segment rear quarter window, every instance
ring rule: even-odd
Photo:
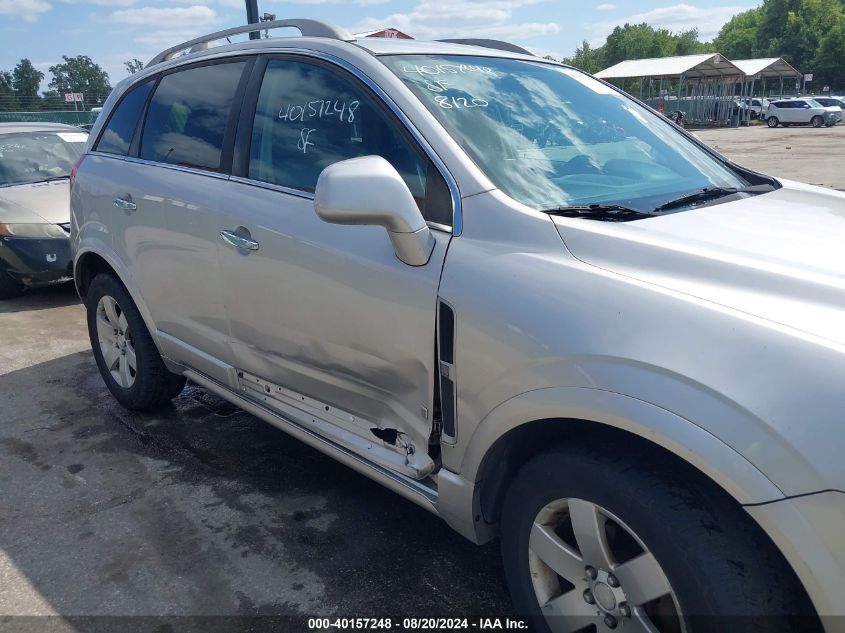
[[[107,153],[128,156],[132,139],[143,111],[148,96],[154,82],[150,80],[131,89],[122,99],[112,113],[96,145],[95,150]]]

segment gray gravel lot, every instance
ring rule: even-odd
[[[77,621],[76,616],[191,616],[288,615],[377,616],[429,615],[506,615],[511,612],[501,573],[497,543],[478,548],[454,533],[438,519],[278,430],[191,386],[168,409],[154,415],[133,414],[119,407],[106,391],[90,355],[83,310],[71,286],[35,291],[0,306],[0,629],[93,631],[93,621]],[[832,129],[750,129],[702,131],[699,136],[739,162],[770,173],[845,190],[845,125]],[[57,615],[50,620],[11,617]]]
[[[134,414],[119,407],[106,391],[89,352],[83,310],[71,287],[35,291],[23,298],[0,304],[0,481],[0,631],[16,624],[24,630],[45,630],[46,621],[1,619],[6,616],[59,614],[65,616],[115,615],[210,616],[265,615],[381,616],[432,615],[507,615],[511,611],[501,575],[497,544],[478,548],[449,529],[441,520],[267,424],[192,386],[170,408],[155,415]],[[71,619],[72,630],[87,630]]]
[[[771,175],[845,191],[845,123],[830,128],[792,127],[771,129],[764,126],[754,126],[736,129],[717,129],[693,131],[697,136],[723,154],[742,165]]]

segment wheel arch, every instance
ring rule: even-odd
[[[520,459],[526,459],[553,441],[564,442],[636,442],[640,447],[667,452],[713,481],[740,504],[759,503],[785,498],[783,492],[745,457],[707,430],[684,418],[658,406],[623,394],[592,388],[560,387],[531,391],[506,401],[491,412],[475,430],[462,459],[461,476],[479,486],[487,502],[497,499],[499,484],[493,483],[505,476],[499,466],[504,462],[510,468],[519,466]],[[492,484],[495,491],[486,490]]]
[[[89,285],[96,275],[103,273],[114,275],[127,291],[138,309],[147,328],[160,351],[161,347],[155,322],[133,282],[129,272],[113,254],[99,249],[88,248],[84,250],[80,249],[77,253],[74,260],[74,283],[81,299],[85,302]]]
[[[109,273],[114,275],[120,280],[120,276],[112,265],[101,255],[93,251],[81,253],[76,260],[74,267],[74,283],[78,293],[83,300],[86,298],[88,287],[95,276],[102,273]]]

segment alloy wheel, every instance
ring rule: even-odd
[[[598,632],[615,630],[648,633],[683,633],[685,628],[676,596],[658,561],[633,531],[615,516],[597,504],[576,498],[552,501],[540,511],[534,521],[529,541],[529,566],[535,594],[547,622],[554,633],[574,632],[594,625]]]
[[[137,374],[137,364],[136,355],[126,316],[117,301],[112,296],[104,295],[97,304],[96,322],[97,336],[105,366],[112,377],[120,387],[128,389],[134,384]]]

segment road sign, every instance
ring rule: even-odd
[[[809,73],[804,75],[804,80],[805,82],[809,82],[813,81],[813,74],[811,73]]]
[[[74,94],[72,93],[65,93],[64,96],[65,102],[73,102],[74,100]]]
[[[77,102],[83,102],[83,93],[73,93],[73,100]]]
[[[828,92],[830,91],[830,87],[828,86],[824,86],[823,88],[823,92]]]

